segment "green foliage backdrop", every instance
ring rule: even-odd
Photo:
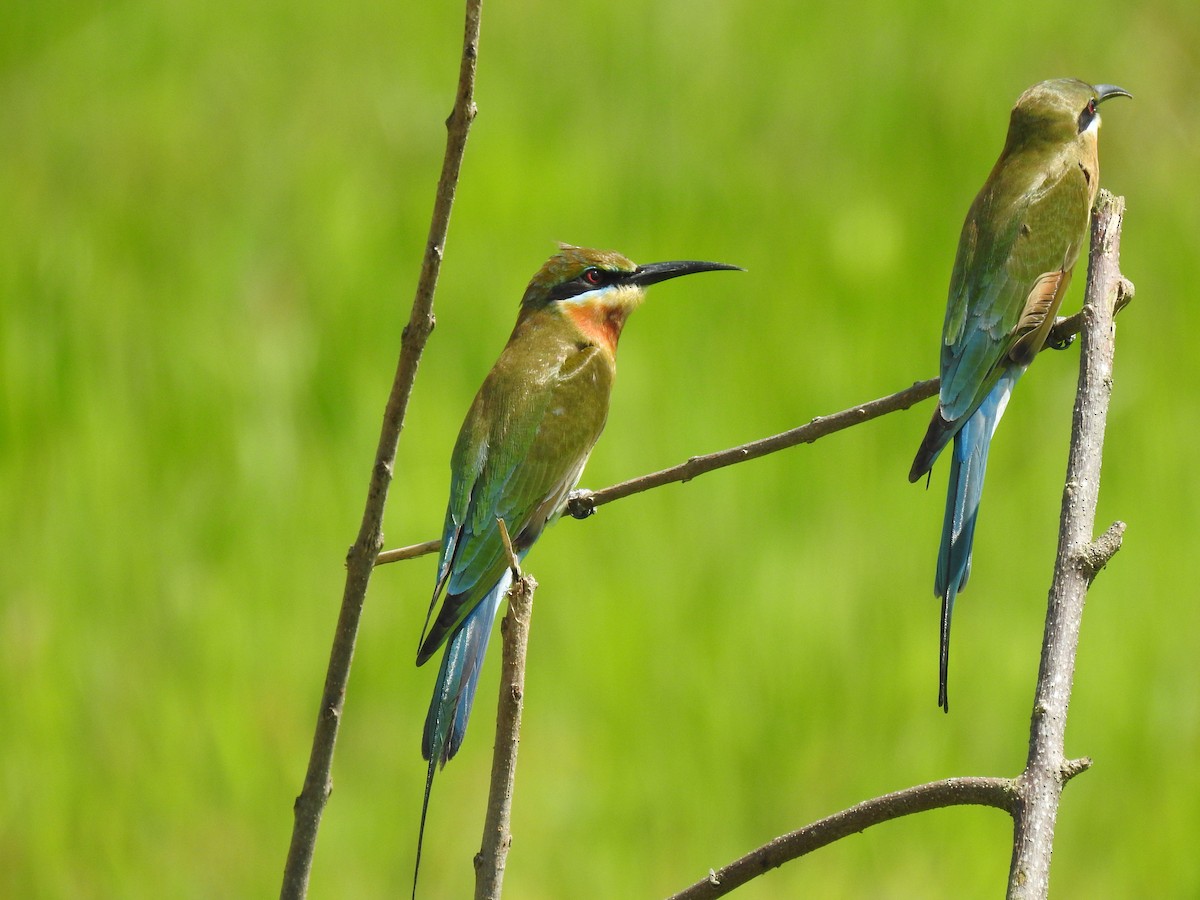
[[[341,590],[343,556],[356,531],[382,410],[423,249],[460,49],[462,8],[456,3],[15,2],[0,11],[0,894],[15,897],[264,897],[277,891]],[[1102,184],[1128,198],[1123,266],[1139,293],[1122,317],[1099,517],[1129,521],[1125,548],[1094,586],[1085,620],[1067,752],[1097,760],[1065,793],[1053,877],[1059,897],[1200,894],[1200,695],[1197,691],[1197,332],[1199,6],[1192,2],[963,4],[678,2],[489,3],[484,8],[478,102],[437,303],[438,323],[419,374],[386,521],[389,547],[435,537],[444,511],[449,451],[469,399],[508,334],[523,285],[559,240],[616,248],[641,261],[693,256],[739,263],[749,273],[659,286],[627,329],[611,421],[583,482],[593,488],[794,425],[932,376],[953,249],[965,210],[999,151],[1011,102],[1031,82],[1064,74],[1124,85],[1137,97],[1104,106]],[[930,405],[769,458],[621,502],[551,530],[527,561],[538,580],[508,890],[516,898],[660,896],[773,836],[875,794],[952,774],[1013,775],[1022,767],[1079,356],[1045,355],[1019,388],[993,452],[971,583],[956,616],[949,717],[935,709],[937,607],[931,589],[945,474],[939,466],[929,492],[904,479]],[[428,558],[378,570],[371,585],[314,873],[313,897],[385,897],[408,890],[422,783],[418,736],[434,672],[411,665],[434,574]],[[962,808],[891,824],[766,877],[740,896],[996,896],[1007,873],[1010,822],[996,811]],[[423,872],[428,896],[465,896],[479,839],[491,745],[496,664],[491,660],[466,748],[435,784]],[[1063,308],[1079,306],[1081,276]]]

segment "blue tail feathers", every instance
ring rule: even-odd
[[[950,626],[955,598],[966,585],[970,572],[972,544],[983,487],[990,443],[1017,380],[1024,371],[1024,367],[1013,367],[1003,374],[976,410],[955,435],[951,463],[944,521],[935,580],[935,594],[942,599],[940,629],[939,692],[938,705],[948,712],[947,686]]]
[[[430,794],[435,772],[458,752],[464,737],[494,621],[500,605],[512,582],[512,570],[506,569],[503,576],[452,634],[447,642],[423,732],[422,755],[428,762],[427,776],[420,820],[413,889],[415,894]]]
[[[456,754],[463,740],[494,621],[501,602],[512,582],[512,570],[505,570],[504,575],[463,621],[447,642],[423,732],[422,757],[441,766]]]

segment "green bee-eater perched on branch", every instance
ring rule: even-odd
[[[941,347],[940,401],[908,475],[912,482],[927,474],[949,440],[954,442],[934,593],[942,599],[938,705],[948,711],[947,680],[950,624],[955,598],[968,582],[972,544],[990,442],[1014,386],[1044,344],[1088,233],[1089,215],[1098,191],[1098,105],[1111,96],[1131,96],[1122,88],[1104,84],[1094,86],[1071,78],[1038,83],[1023,93],[1012,110],[1006,143],[996,164],[966,215],[952,274]]]
[[[454,756],[463,740],[491,628],[513,575],[497,521],[503,519],[517,557],[523,558],[547,525],[557,517],[606,423],[618,341],[628,316],[642,303],[646,287],[681,275],[739,267],[710,262],[684,261],[637,265],[615,252],[564,246],[533,277],[524,294],[513,333],[471,405],[453,450],[451,486],[430,617],[439,597],[445,594],[439,613],[422,637],[416,663],[421,666],[446,644],[424,730],[422,750],[428,766],[417,853],[417,869],[434,770]]]

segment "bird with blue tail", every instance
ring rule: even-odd
[[[547,525],[558,517],[605,425],[614,378],[617,344],[627,317],[642,303],[647,286],[684,275],[739,267],[712,262],[678,261],[636,265],[619,253],[564,245],[534,276],[525,290],[512,334],[471,405],[452,453],[450,492],[433,595],[417,655],[418,667],[445,646],[423,732],[422,753],[428,764],[414,875],[414,898],[432,782],[437,769],[455,756],[463,741],[493,623],[512,580],[511,563],[497,521],[503,521],[517,559],[523,559]],[[440,596],[442,604],[435,619],[432,613]]]
[[[1114,96],[1131,96],[1125,89],[1108,84],[1093,85],[1072,78],[1039,82],[1023,93],[1012,110],[1006,141],[999,158],[966,215],[953,268],[941,345],[939,402],[908,475],[912,483],[927,475],[944,447],[953,439],[947,497],[934,591],[941,600],[938,706],[948,712],[947,686],[950,625],[956,596],[965,588],[970,571],[972,547],[990,443],[1017,381],[1044,345],[1088,233],[1089,216],[1099,188],[1098,142],[1099,104]]]

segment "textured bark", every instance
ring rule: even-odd
[[[1063,785],[1092,764],[1088,758],[1070,760],[1065,757],[1065,728],[1086,591],[1096,575],[1120,548],[1125,523],[1117,522],[1093,540],[1107,411],[1111,393],[1115,337],[1114,315],[1133,298],[1133,286],[1119,274],[1119,244],[1125,201],[1101,190],[1092,218],[1092,238],[1085,302],[1081,313],[1057,321],[1045,346],[1060,348],[1082,334],[1080,372],[1060,524],[1059,546],[1051,590],[1031,724],[1029,753],[1025,770],[1018,778],[955,778],[915,787],[868,801],[772,841],[673,896],[675,900],[720,897],[766,871],[872,825],[912,813],[952,805],[988,805],[1008,811],[1014,817],[1014,836],[1008,893],[1009,898],[1046,898],[1056,819]],[[476,858],[476,897],[499,898],[510,837],[508,826],[518,735],[529,608],[516,598],[531,600],[534,583],[515,582],[505,625],[505,665],[492,785],[483,849]],[[824,417],[784,433],[711,454],[595,492],[579,490],[568,501],[566,511],[577,518],[587,518],[602,504],[820,438],[893,411],[907,408],[938,392],[938,379],[931,379],[889,396]],[[411,558],[436,549],[437,541],[380,553],[378,563]]]
[[[364,600],[375,561],[382,546],[382,518],[391,480],[397,446],[422,351],[434,326],[433,301],[455,193],[469,129],[477,110],[473,98],[482,0],[467,0],[463,49],[455,104],[447,123],[447,144],[424,259],[408,325],[404,329],[396,372],[385,410],[359,533],[348,554],[346,579],[304,784],[294,804],[294,825],[280,891],[281,900],[295,900],[306,897],[319,824],[333,786],[330,772]]]
[[[1128,299],[1133,289],[1119,274],[1119,248],[1124,200],[1102,191],[1092,217],[1092,239],[1087,290],[1084,304],[1080,367],[1068,464],[1062,502],[1058,550],[1051,589],[1032,717],[1027,767],[1018,780],[1018,796],[1008,898],[1045,898],[1048,894],[1055,825],[1062,789],[1068,780],[1091,765],[1089,760],[1068,760],[1065,755],[1065,729],[1074,676],[1076,654],[1087,590],[1093,578],[1119,548],[1125,525],[1117,521],[1098,540],[1093,539],[1107,414],[1111,392],[1115,341],[1114,313],[1123,295]]]
[[[726,895],[738,887],[782,864],[878,824],[912,814],[945,807],[965,805],[990,806],[1011,812],[1016,801],[1014,780],[1001,778],[952,778],[910,788],[869,800],[776,839],[746,855],[672,896],[669,900],[709,900]]]
[[[502,622],[503,648],[501,679],[490,789],[481,849],[474,859],[476,873],[475,900],[500,900],[507,856],[512,840],[510,822],[524,690],[524,676],[533,597],[537,584],[530,575],[516,577],[508,593],[508,610]]]
[[[906,409],[937,394],[941,380],[934,378],[915,383],[908,388],[836,413],[817,417],[805,424],[781,433],[708,454],[695,456],[678,465],[631,479],[596,491],[577,490],[567,500],[565,512],[574,518],[583,519],[592,515],[599,506],[671,483],[686,482],[702,474],[761,457],[805,443],[813,443],[819,439],[884,415]],[[1082,324],[1082,312],[1057,320],[1043,349],[1060,349],[1072,343]],[[440,548],[440,540],[431,540],[381,552],[377,559],[376,565],[397,562],[435,552]],[[1123,294],[1117,305],[1118,311],[1127,300]]]
[[[1047,897],[1056,816],[1063,785],[1092,764],[1088,758],[1069,760],[1065,757],[1065,727],[1086,590],[1096,575],[1119,549],[1125,525],[1117,521],[1093,541],[1106,417],[1111,390],[1115,339],[1114,314],[1132,299],[1133,287],[1119,273],[1119,240],[1125,201],[1101,190],[1092,219],[1092,245],[1084,307],[1078,315],[1058,322],[1049,339],[1059,345],[1077,331],[1082,333],[1080,371],[1060,523],[1059,543],[1033,709],[1027,769],[1017,778],[957,778],[914,787],[865,802],[765,844],[673,896],[670,900],[697,900],[719,897],[775,867],[878,823],[917,812],[954,805],[984,805],[1007,810],[1015,821],[1008,896],[1022,900]],[[656,484],[679,479],[658,472]],[[916,384],[910,391],[923,390],[937,381]],[[906,395],[895,408],[907,406]]]

